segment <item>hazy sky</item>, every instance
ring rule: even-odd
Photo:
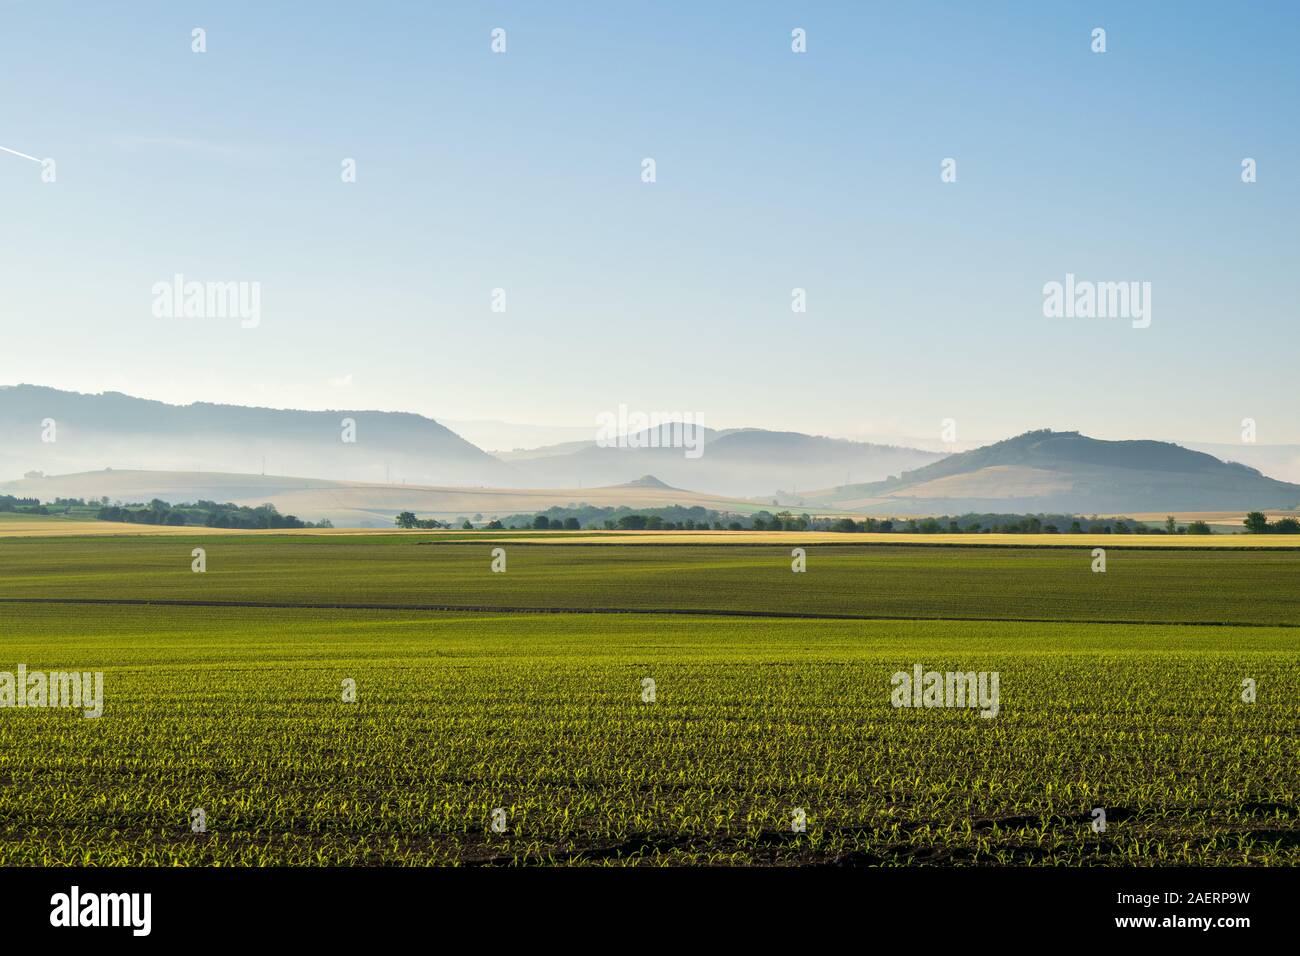
[[[942,418],[956,418],[960,440],[998,438],[1033,427],[1077,428],[1100,437],[1237,441],[1244,416],[1257,419],[1259,442],[1300,441],[1297,392],[1299,3],[619,3],[254,3],[0,3],[0,146],[55,162],[56,182],[43,184],[38,163],[0,152],[0,383],[30,382],[83,391],[113,389],[168,401],[412,410],[438,418],[590,425],[601,410],[691,411],[715,427],[754,425],[838,434],[938,436]],[[1069,273],[1086,280],[1151,282],[1151,327],[1137,330],[1125,319],[1044,318],[1042,285]],[[243,329],[238,319],[155,317],[152,286],[179,273],[190,280],[260,282],[261,324]],[[807,314],[791,313],[794,287],[807,289]],[[1257,160],[1258,183],[1240,181],[1244,157]],[[206,29],[207,53],[191,52],[193,27]],[[504,27],[508,52],[492,53],[490,32]],[[807,30],[807,53],[791,52],[793,28]],[[1106,28],[1106,53],[1091,52],[1093,27]],[[940,182],[940,163],[955,158],[957,182]],[[506,289],[506,312],[490,311],[492,288]],[[343,159],[357,160],[357,182],[341,182]],[[657,182],[641,182],[644,157],[656,160]]]

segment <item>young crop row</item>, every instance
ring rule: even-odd
[[[4,613],[0,650],[30,666],[102,668],[106,687],[105,715],[92,721],[67,710],[0,711],[0,864],[75,863],[311,864],[581,863],[1300,863],[1300,686],[1293,629],[657,618],[418,614],[239,609],[10,607]],[[889,677],[918,663],[937,670],[998,671],[1002,704],[992,720],[971,709],[894,708]],[[1259,688],[1253,703],[1241,700],[1243,677]]]

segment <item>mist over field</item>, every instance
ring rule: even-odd
[[[1040,431],[952,454],[759,429],[695,429],[689,447],[679,442],[685,426],[673,425],[492,455],[435,421],[406,413],[346,410],[313,412],[205,404],[173,406],[117,394],[85,395],[21,385],[0,388],[0,468],[9,472],[0,492],[49,501],[59,498],[109,499],[119,502],[225,500],[247,505],[268,503],[305,519],[374,527],[407,509],[445,517],[478,513],[493,516],[579,503],[641,507],[675,505],[751,510],[745,503],[835,513],[926,515],[991,512],[1104,513],[1282,510],[1300,507],[1300,485],[1275,480],[1248,466],[1158,441],[1105,442],[1074,433]]]

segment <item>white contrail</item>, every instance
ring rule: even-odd
[[[0,151],[14,155],[34,162],[41,163],[42,159],[4,147],[0,147]]]

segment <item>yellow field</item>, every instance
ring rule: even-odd
[[[0,537],[53,537],[93,535],[98,536],[110,536],[167,535],[205,533],[232,534],[251,533],[230,529],[178,527],[139,525],[102,521],[84,521],[22,516],[0,516]]]
[[[569,544],[783,544],[791,546],[822,544],[901,544],[986,546],[1147,547],[1203,548],[1207,547],[1300,548],[1300,535],[1275,535],[1219,534],[1208,536],[1183,535],[1027,534],[946,534],[706,531],[581,531],[477,532],[357,528],[245,530],[187,526],[173,527],[0,514],[0,537],[130,536],[287,535],[293,536],[406,535],[463,540],[481,535],[485,542]]]
[[[933,534],[809,532],[655,531],[583,531],[552,536],[556,543],[589,544],[607,542],[615,538],[621,543],[638,544],[708,543],[765,544],[875,544],[986,545],[1100,547],[1231,547],[1300,548],[1300,535],[1175,535],[1057,534]],[[506,536],[497,540],[540,540],[535,536],[528,538]]]
[[[1109,517],[1126,517],[1149,524],[1162,524],[1168,514],[1172,514],[1181,524],[1201,519],[1211,525],[1230,525],[1240,529],[1247,513],[1240,511],[1208,511],[1200,512],[1138,513],[1127,515],[1113,515]],[[1300,517],[1300,511],[1280,509],[1267,509],[1263,512],[1271,522],[1286,517]]]

